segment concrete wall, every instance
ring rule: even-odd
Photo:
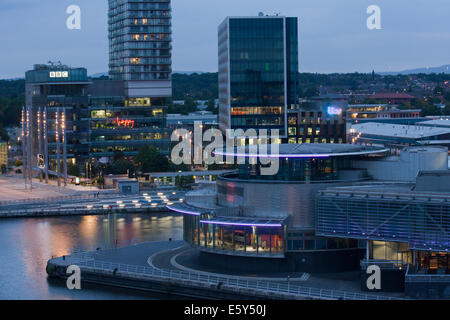
[[[218,204],[225,207],[232,208],[241,208],[240,215],[245,216],[267,218],[282,218],[289,217],[288,227],[310,230],[315,228],[316,197],[317,191],[332,187],[347,186],[352,184],[352,182],[310,183],[282,183],[258,181],[229,180],[218,178],[217,182],[218,196]]]
[[[450,192],[450,173],[449,169],[444,171],[436,171],[432,172],[428,171],[423,172],[423,171],[420,172],[417,178],[415,191],[436,192]]]
[[[448,152],[447,148],[439,147],[412,147],[402,151],[399,157],[391,157],[384,160],[356,160],[352,162],[352,167],[357,168],[366,168],[369,175],[376,180],[395,181],[414,182],[419,171],[432,170],[447,170],[448,166]]]

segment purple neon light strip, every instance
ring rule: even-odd
[[[224,156],[240,157],[253,158],[322,158],[342,156],[364,155],[371,154],[383,153],[388,151],[388,149],[383,149],[379,150],[368,151],[356,152],[339,153],[329,154],[266,154],[268,155],[260,154],[253,154],[241,153],[237,154],[218,151],[215,151],[214,154]]]
[[[184,214],[199,216],[201,214],[197,212],[187,211],[182,210],[173,208],[169,206],[166,206],[166,208],[175,212],[181,213]]]
[[[237,154],[233,154],[221,152],[217,152],[213,152],[217,155],[226,156],[240,157],[253,158],[325,158],[330,157],[330,154],[304,154],[300,155],[290,154],[270,154],[266,155],[262,154],[245,154],[247,153],[241,154],[243,153]]]
[[[200,220],[200,223],[211,224],[223,225],[240,226],[246,226],[265,227],[282,227],[282,224],[263,224],[253,223],[255,224],[247,223],[240,223],[224,222],[216,221]]]

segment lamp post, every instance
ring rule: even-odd
[[[47,107],[44,107],[43,121],[44,139],[44,152],[45,172],[45,183],[48,184],[48,167],[49,163],[48,158],[48,132],[47,113]]]
[[[37,118],[37,125],[38,139],[38,143],[39,155],[42,155],[42,125],[41,121],[42,121],[41,107],[38,107]],[[39,171],[39,175],[40,181],[41,183],[43,179],[43,173],[41,168]]]
[[[31,107],[29,106],[28,105],[26,114],[27,122],[26,141],[27,139],[27,154],[28,174],[28,178],[30,182],[30,190],[32,190],[32,164],[31,160],[32,146],[32,131],[31,129],[32,125],[32,121],[31,116],[32,118]]]
[[[21,120],[22,128],[21,132],[22,146],[22,159],[23,165],[22,163],[23,171],[23,175],[24,179],[25,189],[27,189],[27,162],[26,143],[26,123],[25,119],[26,115],[25,112],[25,107],[22,107]]]
[[[64,187],[68,186],[67,185],[67,152],[66,133],[66,110],[64,106],[63,109],[61,116],[61,127],[62,135],[61,133],[62,138],[63,154],[63,161]]]
[[[58,106],[56,111],[55,118],[55,128],[56,148],[57,168],[57,184],[60,189],[61,184],[60,177],[61,168],[60,167],[60,146],[59,129],[60,125],[59,116],[59,108]]]

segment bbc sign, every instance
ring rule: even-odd
[[[68,78],[69,76],[68,71],[54,71],[50,72],[50,78]]]

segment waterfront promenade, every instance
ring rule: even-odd
[[[33,179],[33,187],[30,191],[30,183],[25,190],[25,183],[24,185],[23,175],[18,175],[14,174],[9,176],[1,175],[0,178],[0,202],[33,199],[41,199],[74,195],[89,192],[100,192],[102,191],[94,187],[85,187],[72,185],[68,184],[67,187],[58,187],[55,182],[50,182],[48,185],[44,183],[39,182],[39,179]]]
[[[289,280],[283,275],[268,275],[260,274],[246,275],[230,274],[223,270],[203,270],[194,265],[179,267],[184,263],[182,259],[177,259],[180,255],[187,254],[192,250],[182,241],[158,242],[143,243],[115,249],[101,249],[89,252],[74,252],[72,255],[50,259],[47,266],[48,275],[65,279],[67,276],[65,272],[68,265],[78,265],[81,270],[82,281],[119,287],[129,288],[193,298],[220,299],[232,298],[253,299],[318,299],[335,300],[339,299],[360,300],[376,300],[403,299],[400,294],[386,294],[380,295],[363,293],[355,284],[358,279],[336,279],[334,275],[317,275],[306,277],[293,277]]]
[[[75,215],[87,215],[117,213],[167,212],[166,205],[182,202],[184,197],[184,192],[173,189],[168,189],[130,194],[119,194],[112,190],[102,190],[95,188],[89,188],[71,185],[59,188],[51,184],[47,185],[39,182],[34,182],[34,187],[32,191],[24,188],[23,182],[17,176],[7,177],[0,177],[0,217],[32,217]]]

